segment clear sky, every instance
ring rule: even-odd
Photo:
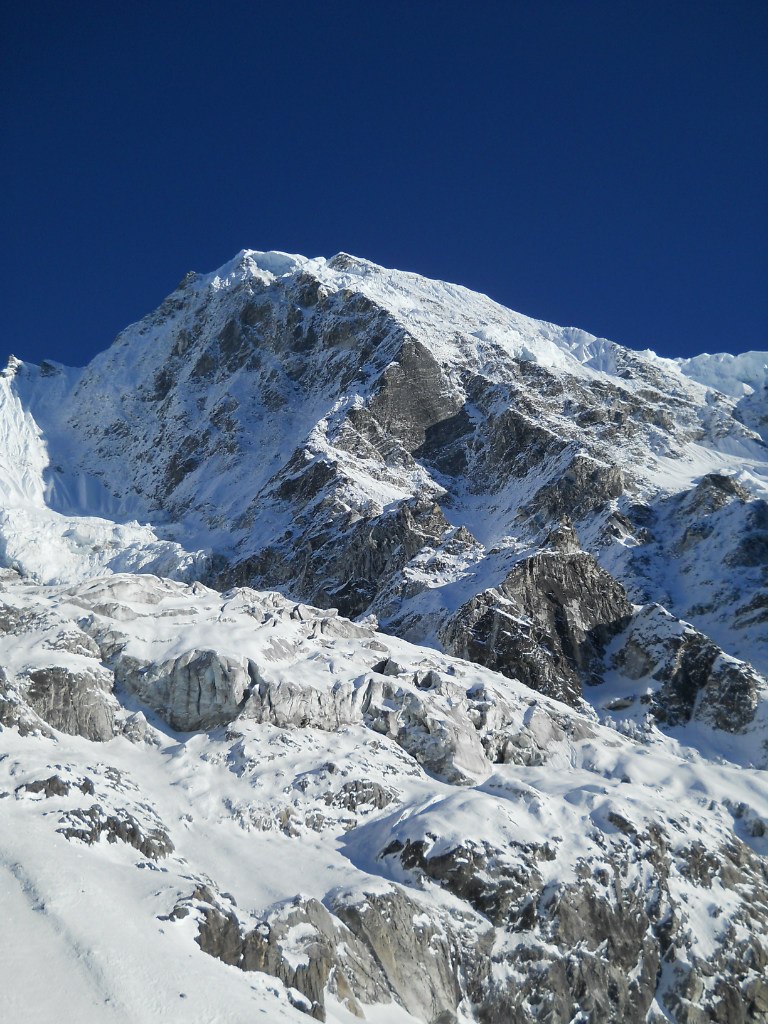
[[[111,343],[119,329],[153,309],[190,269],[209,272],[245,247],[330,256],[340,250],[477,289],[522,312],[668,355],[768,348],[768,4],[763,0],[637,2],[429,0],[246,2],[34,2],[4,4],[0,30],[0,263],[4,352],[35,361],[48,357],[77,366]]]

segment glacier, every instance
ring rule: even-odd
[[[86,1021],[299,1020],[417,1022],[768,1021],[768,575],[767,353],[671,360],[517,314],[476,293],[341,253],[330,259],[244,250],[213,274],[189,274],[163,303],[83,369],[10,359],[0,379],[0,861],[7,961],[1,972],[9,1018],[48,1022],[62,1003]],[[44,957],[50,985],[38,982],[37,958]]]

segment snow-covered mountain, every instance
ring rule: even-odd
[[[13,1019],[50,1021],[58,996],[35,988],[30,948],[43,955],[78,1016],[93,1021],[304,1019],[396,1021],[768,1021],[768,681],[768,353],[669,360],[515,314],[477,293],[340,254],[329,260],[245,251],[212,275],[190,274],[154,313],[127,329],[84,370],[10,360],[0,382],[0,787],[2,896],[15,953],[5,972]]]

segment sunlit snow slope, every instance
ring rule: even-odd
[[[11,360],[0,376],[0,900],[2,1009],[9,1019],[44,1024],[66,1013],[87,1024],[330,1020],[409,1024],[768,1023],[768,544],[767,353],[668,360],[517,314],[476,293],[339,254],[330,260],[246,250],[211,275],[190,274],[157,310],[127,329],[84,370]]]

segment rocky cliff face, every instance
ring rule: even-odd
[[[520,560],[499,587],[480,594],[461,607],[440,636],[449,651],[523,681],[533,689],[577,707],[582,700],[582,683],[599,682],[605,644],[632,619],[632,608],[621,585],[598,565],[593,557],[580,549],[574,529],[565,524],[550,534],[543,550]]]
[[[539,546],[564,514],[573,519],[584,547],[625,586],[632,601],[659,601],[744,659],[768,658],[759,616],[765,582],[764,443],[744,422],[736,399],[685,376],[686,366],[629,351],[581,332],[526,319],[466,290],[381,268],[342,254],[328,261],[246,252],[213,275],[189,275],[157,311],[121,334],[110,349],[79,374],[15,365],[7,386],[42,428],[49,463],[38,472],[48,505],[62,512],[104,510],[154,523],[153,571],[203,575],[224,585],[282,586],[291,594],[352,616],[373,612],[383,621],[408,619],[411,635],[433,636],[465,599],[503,582],[519,547]]]
[[[729,364],[721,391],[711,356],[679,364],[520,316],[464,289],[381,268],[343,254],[326,261],[246,251],[213,275],[189,275],[168,299],[83,371],[10,362],[0,381],[0,724],[1,870],[10,911],[68,973],[73,1009],[86,1016],[105,997],[120,1021],[211,1016],[211,991],[224,992],[234,1017],[247,1019],[257,1008],[275,1020],[366,1018],[420,1022],[767,1021],[768,709],[766,605],[768,462],[763,436],[765,365],[755,353]]]

